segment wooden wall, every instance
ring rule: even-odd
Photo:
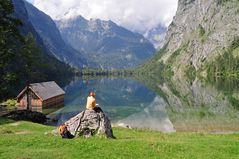
[[[39,97],[38,97],[31,91],[29,91],[29,95],[30,105],[29,103],[30,107],[42,107],[42,102]],[[19,102],[17,104],[18,108],[21,109],[26,109],[27,107],[27,95],[26,93],[18,100]]]
[[[25,108],[27,105],[27,97],[25,93],[24,95],[17,104],[17,106],[21,108]]]
[[[30,108],[31,110],[34,109],[33,111],[36,110],[42,110],[42,108],[49,107],[53,107],[57,106],[64,105],[64,95],[57,96],[46,100],[44,101],[40,101],[42,100],[31,91],[29,93],[30,100],[31,104],[30,102]],[[19,102],[17,104],[17,108],[21,110],[23,109],[27,109],[27,95],[26,93],[18,100]]]
[[[64,95],[59,95],[61,96],[58,96],[48,99],[44,101],[43,102],[43,107],[57,106],[65,104],[64,103]]]

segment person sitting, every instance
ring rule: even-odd
[[[87,98],[86,109],[91,110],[93,110],[96,106],[96,98],[95,100],[96,93],[94,92],[90,92]]]
[[[96,112],[103,112],[101,108],[97,106],[99,104],[96,104],[96,98],[95,100],[96,94],[96,93],[92,91],[91,91],[88,96],[87,98],[86,109],[89,110],[94,110]]]

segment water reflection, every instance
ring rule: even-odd
[[[156,96],[150,105],[142,110],[141,112],[133,114],[117,122],[117,125],[126,125],[130,127],[137,128],[143,128],[147,129],[156,130],[164,132],[173,132],[175,131],[174,127],[167,114],[166,108],[167,104],[165,102],[161,97],[157,96]]]
[[[168,104],[167,111],[169,118],[173,124],[176,131],[213,132],[224,132],[239,131],[239,112],[235,105],[235,100],[238,102],[239,96],[237,89],[229,93],[234,96],[234,101],[230,101],[231,97],[227,96],[228,92],[226,93],[223,91],[218,91],[215,86],[203,84],[200,80],[196,79],[191,83],[184,79],[176,78],[169,81],[165,82],[161,84],[155,84],[153,88],[152,85],[153,84],[145,82],[146,85],[150,86],[152,90],[159,92]]]
[[[97,102],[100,106],[107,114],[110,118],[112,122],[115,122],[137,112],[141,112],[144,108],[148,107],[153,100],[156,94],[148,89],[142,84],[136,81],[127,79],[102,79],[98,80],[88,80],[90,81],[78,80],[72,81],[69,85],[65,87],[66,94],[65,97],[65,107],[56,113],[51,115],[58,120],[58,124],[62,123],[74,115],[85,109],[86,100],[87,94],[88,96],[89,91],[93,90],[97,93],[96,98]]]
[[[184,131],[209,132],[224,132],[239,131],[239,111],[237,105],[238,105],[239,95],[237,90],[233,89],[230,93],[219,90],[214,86],[210,85],[206,85],[197,79],[192,82],[188,82],[184,79],[174,79],[164,82],[153,81],[149,79],[145,80],[138,79],[138,81],[143,81],[144,84],[130,79],[102,79],[98,80],[75,80],[65,87],[66,94],[65,99],[65,107],[49,115],[52,118],[57,122],[54,124],[60,124],[85,109],[86,98],[89,91],[92,90],[96,91],[97,96],[96,99],[97,101],[110,118],[114,124],[124,125],[128,125],[131,127],[143,128],[162,131],[165,132]]]

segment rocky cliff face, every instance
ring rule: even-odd
[[[172,23],[169,27],[164,42],[164,49],[162,50],[160,55],[155,56],[155,60],[154,65],[156,68],[160,63],[166,64],[166,66],[169,66],[174,73],[180,75],[187,70],[188,66],[195,70],[197,70],[204,66],[206,63],[211,61],[218,55],[222,53],[222,50],[229,47],[233,41],[239,37],[239,0],[179,0],[178,5],[178,9]]]
[[[83,52],[86,57],[93,60],[94,62],[99,64],[103,68],[108,68],[106,69],[115,68],[124,68],[131,67],[135,66],[140,63],[144,60],[152,55],[155,51],[154,46],[146,39],[141,35],[130,31],[124,28],[117,25],[111,21],[104,21],[96,19],[87,20],[81,16],[70,19],[63,19],[57,22],[58,27],[65,42],[72,46],[76,50]]]

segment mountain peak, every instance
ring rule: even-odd
[[[147,58],[155,52],[155,50],[152,44],[140,34],[134,33],[124,28],[119,26],[110,20],[106,21],[107,20],[93,19],[87,20],[82,17],[80,17],[73,19],[67,19],[56,21],[58,27],[65,42],[69,44],[74,48],[85,53],[85,56],[87,56],[103,67],[108,69],[113,68],[123,68],[132,67],[139,63]]]
[[[70,18],[69,19],[81,21],[88,21],[81,15],[77,15],[77,16]]]
[[[65,63],[67,63],[72,66],[77,67],[82,67],[87,64],[87,61],[82,55],[79,51],[74,50],[71,46],[66,44],[63,40],[59,31],[54,21],[47,15],[43,12],[34,7],[32,4],[25,2],[25,5],[20,8],[25,7],[27,14],[28,20],[32,25],[34,29],[37,33],[41,39],[43,44],[50,55]],[[22,0],[14,0],[15,4],[16,4]]]

